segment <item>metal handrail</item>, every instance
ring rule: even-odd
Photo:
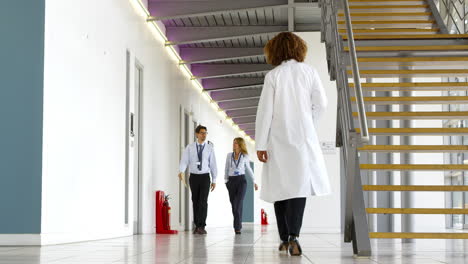
[[[355,45],[354,37],[351,20],[349,5],[348,0],[342,0],[345,17],[347,31],[349,51],[350,56],[353,75],[354,84],[355,88],[356,101],[359,117],[359,122],[361,130],[361,142],[366,143],[370,140],[364,101],[361,83],[360,78],[359,68],[357,60],[357,55]]]
[[[341,147],[343,167],[344,169],[342,176],[345,184],[344,195],[345,210],[344,215],[344,242],[353,242],[353,253],[359,256],[369,256],[371,252],[364,198],[360,176],[358,144],[369,142],[369,134],[368,130],[362,90],[357,62],[356,50],[352,30],[349,8],[347,0],[320,0],[321,13],[322,17],[322,32],[321,36],[322,42],[326,43],[327,52],[328,68],[331,80],[336,80],[338,96],[337,115],[337,147]],[[339,32],[337,20],[338,14],[338,7],[341,2],[344,4],[345,16],[348,33],[349,50],[354,79],[361,134],[356,133],[354,119],[352,112],[351,96],[349,87],[347,71],[344,55],[343,40]]]

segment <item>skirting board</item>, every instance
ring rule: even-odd
[[[41,235],[39,234],[0,234],[0,246],[40,246],[41,244]]]
[[[0,234],[0,246],[39,246],[52,245],[81,242],[97,240],[117,238],[120,237],[131,236],[134,234],[127,232],[121,232],[117,233],[104,233],[98,234],[94,233],[90,234],[82,233],[84,234]]]

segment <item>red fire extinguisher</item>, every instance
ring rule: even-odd
[[[161,234],[176,234],[179,232],[176,230],[171,230],[170,223],[170,212],[171,208],[169,205],[169,195],[165,195],[163,191],[157,191],[156,194],[156,233]]]
[[[261,209],[261,225],[268,225],[268,221],[267,214],[264,209]]]

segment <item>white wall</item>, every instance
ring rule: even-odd
[[[215,144],[218,163],[221,170],[218,183],[219,188],[210,195],[208,225],[214,225],[220,222],[230,226],[231,222],[219,221],[230,214],[228,195],[222,179],[222,171],[225,155],[231,148],[232,139],[239,135],[227,124],[221,121],[219,116],[194,88],[186,76],[179,71],[176,61],[166,52],[162,42],[154,38],[142,17],[138,16],[129,1],[99,0],[84,0],[79,2],[68,0],[46,0],[45,75],[44,96],[44,153],[42,204],[42,233],[43,243],[56,243],[105,238],[132,234],[132,224],[124,225],[125,136],[126,68],[126,50],[130,51],[133,65],[135,58],[144,66],[142,162],[143,184],[143,233],[154,233],[154,191],[160,189],[172,194],[172,223],[177,229],[178,215],[178,185],[177,176],[179,153],[180,107],[193,110],[195,118],[210,129],[209,139]],[[130,84],[134,84],[132,68]]]
[[[325,154],[325,159],[328,172],[333,193],[331,195],[318,197],[311,197],[307,199],[306,207],[303,222],[303,232],[327,233],[328,232],[340,232],[340,181],[339,152],[337,151],[333,154]],[[320,141],[335,142],[337,97],[336,86],[335,82],[330,80],[327,66],[325,45],[320,42],[320,32],[308,32],[306,33],[296,33],[306,41],[309,51],[305,63],[311,65],[317,69],[327,94],[329,105],[327,110],[323,117],[319,122],[317,133]],[[269,215],[269,223],[276,224],[273,205],[259,200],[256,205],[255,218],[258,224],[260,215],[259,209],[264,207]],[[261,165],[257,164],[257,179],[261,179]],[[258,200],[258,192],[256,196]]]

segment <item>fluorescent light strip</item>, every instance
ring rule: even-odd
[[[240,135],[247,138],[248,142],[253,144],[256,142],[250,138],[238,125],[234,123],[232,119],[228,117],[225,111],[221,110],[219,106],[204,89],[202,85],[199,80],[195,79],[193,74],[186,64],[180,64],[180,63],[182,60],[179,53],[175,49],[172,45],[165,46],[165,48],[173,59],[179,63],[180,65],[179,68],[183,73],[186,76],[190,79],[194,87],[200,92],[202,96],[222,118],[226,119],[233,129],[237,130]],[[147,22],[150,30],[155,37],[161,42],[165,44],[168,40],[166,36],[163,32],[158,25],[156,21]],[[131,4],[135,10],[138,14],[140,16],[146,20],[150,16],[150,12],[148,10],[140,0],[129,0]]]

